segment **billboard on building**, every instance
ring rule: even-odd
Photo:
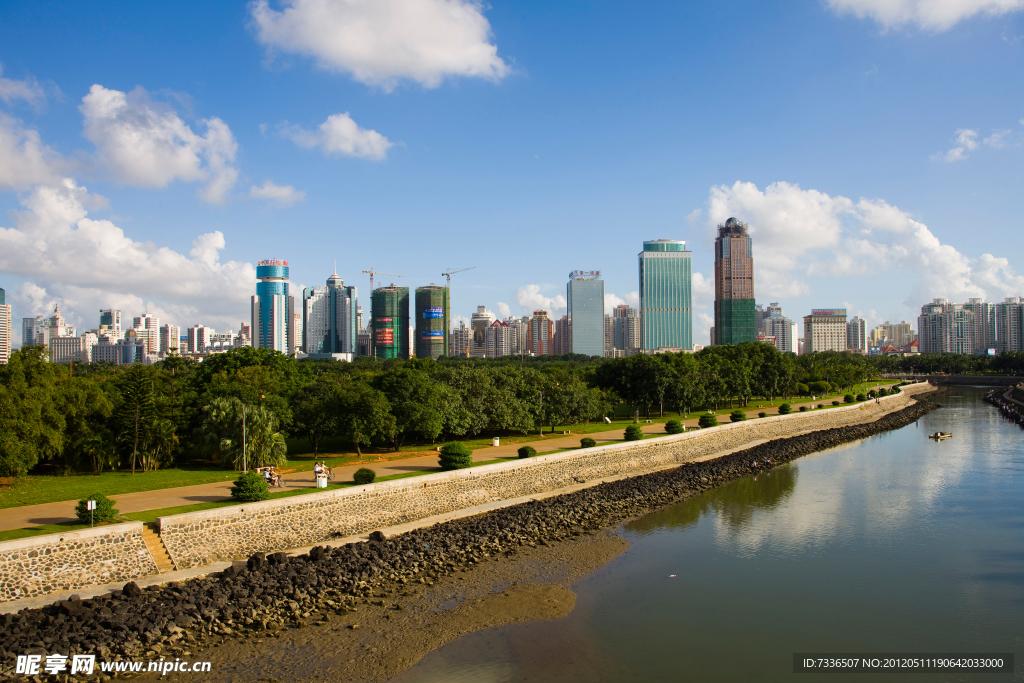
[[[847,309],[812,309],[811,315],[818,316],[847,316]]]
[[[434,338],[443,339],[444,335],[444,330],[428,330],[423,332],[421,336],[425,339],[430,338]]]
[[[385,345],[389,346],[394,344],[394,331],[391,329],[377,329],[375,332],[375,343],[378,345]]]
[[[444,315],[444,307],[427,307],[423,309],[423,318],[428,319],[442,319]]]

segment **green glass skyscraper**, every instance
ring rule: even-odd
[[[687,251],[684,241],[661,239],[643,242],[643,251],[638,254],[639,265],[640,319],[640,344],[642,349],[652,350],[662,348],[692,350],[691,252]]]
[[[415,349],[417,358],[430,358],[447,357],[449,353],[449,331],[448,288],[432,284],[431,285],[417,288],[415,294]]]
[[[757,334],[753,280],[752,242],[747,230],[748,226],[731,216],[724,225],[718,225],[718,236],[715,242],[715,299],[714,306],[715,328],[714,344],[720,345],[755,342]]]
[[[381,287],[372,292],[371,301],[371,356],[384,359],[389,358],[409,359],[409,288],[393,285]]]

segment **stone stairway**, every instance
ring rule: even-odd
[[[176,569],[158,533],[156,523],[147,523],[143,525],[143,538],[145,543],[156,563],[158,570],[161,574],[174,571]]]

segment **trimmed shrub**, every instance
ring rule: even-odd
[[[665,425],[665,432],[671,434],[676,434],[681,433],[685,430],[681,421],[672,419],[666,422]]]
[[[866,401],[867,399],[866,395],[862,393],[856,395],[856,401],[861,402]]]
[[[825,407],[825,405],[823,404],[818,404],[817,407],[819,409],[821,409]]]
[[[624,434],[625,441],[642,440],[644,437],[643,431],[640,425],[633,424],[626,427]]]
[[[900,390],[899,386],[895,386],[891,388],[889,393],[893,395],[900,393],[901,390]]]
[[[853,394],[846,394],[843,398],[844,403],[852,403],[856,400]]]
[[[759,412],[758,415],[759,418],[763,418],[767,416],[767,413],[765,412]]]
[[[889,391],[885,388],[879,388],[877,394],[882,397],[889,395]]]
[[[517,453],[519,458],[522,459],[537,456],[537,451],[533,447],[529,446],[525,446],[518,449]]]
[[[707,428],[711,427],[718,426],[717,416],[711,413],[707,413],[699,417],[698,423],[701,428]]]
[[[868,397],[874,399],[872,398],[876,398],[877,394],[876,390],[873,389],[868,392]]]
[[[92,500],[96,500],[96,508],[92,513],[92,520],[97,523],[109,521],[115,518],[119,512],[114,506],[114,501],[108,498],[103,493],[95,493],[79,501],[75,509],[75,514],[82,523],[86,524],[90,522],[90,512],[87,508],[87,501]]]
[[[589,437],[585,437],[580,440],[581,448],[589,448],[597,446],[595,439]]]
[[[736,422],[743,421],[747,419],[745,411],[739,410],[734,410],[730,415],[730,422]]]
[[[360,468],[354,473],[353,478],[354,483],[358,485],[372,484],[376,477],[375,471],[369,468]]]
[[[791,405],[787,403],[783,403],[779,408],[779,414],[783,414],[783,415],[791,413],[792,409]]]
[[[808,411],[808,406],[807,405],[803,405],[799,406],[799,412],[804,412]]]
[[[840,401],[836,400],[834,400],[831,402],[833,406],[837,406],[841,405]]]
[[[269,486],[263,475],[251,470],[240,475],[231,488],[231,494],[234,499],[243,502],[254,502],[266,500],[270,497]]]
[[[463,442],[452,442],[442,446],[439,459],[439,464],[443,470],[452,470],[466,468],[470,467],[472,463],[472,452]]]

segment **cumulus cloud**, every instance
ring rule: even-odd
[[[183,326],[201,322],[216,327],[236,327],[240,316],[245,316],[256,272],[251,264],[219,260],[226,241],[219,231],[197,237],[188,256],[148,242],[136,242],[110,221],[89,219],[84,201],[89,193],[70,179],[53,186],[37,186],[21,200],[25,210],[12,214],[14,227],[0,228],[0,271],[26,279],[16,291],[15,302],[32,313],[48,313],[56,299],[61,301],[62,310],[74,324],[85,329],[97,326],[95,315],[85,314],[109,306],[120,307],[133,316],[147,309],[158,313],[167,321]]]
[[[19,100],[24,101],[34,107],[38,108],[45,102],[47,94],[45,88],[32,76],[19,80],[2,77],[4,67],[0,63],[0,99],[9,105]]]
[[[522,313],[530,316],[534,310],[546,310],[551,318],[560,317],[566,311],[566,297],[560,294],[553,297],[548,297],[542,294],[540,285],[530,284],[519,288],[513,293],[513,297],[520,308]]]
[[[395,144],[376,131],[362,128],[346,113],[332,115],[313,132],[297,126],[282,125],[282,132],[299,146],[307,149],[318,147],[327,155],[340,155],[377,160],[386,159],[387,150]]]
[[[508,73],[509,67],[497,54],[497,47],[491,41],[491,26],[482,13],[482,5],[472,0],[285,0],[281,11],[273,10],[266,0],[257,0],[249,5],[252,23],[258,41],[270,50],[312,57],[321,69],[349,73],[354,80],[390,91],[402,80],[411,80],[430,88],[436,87],[448,76],[478,77],[498,81]]]
[[[1007,260],[987,254],[973,260],[940,240],[922,223],[913,219],[908,213],[879,199],[861,199],[856,202],[783,182],[774,183],[761,191],[752,183],[737,182],[732,186],[712,187],[709,199],[709,231],[732,215],[747,223],[755,240],[755,292],[759,299],[803,295],[811,292],[804,278],[858,275],[897,268],[915,275],[918,280],[904,303],[912,308],[933,297],[944,296],[960,302],[974,296],[997,300],[1024,289],[1024,277],[1015,274]]]
[[[205,201],[219,203],[226,201],[237,179],[238,171],[234,166],[237,144],[227,124],[217,117],[201,120],[206,129],[205,135],[196,134],[170,107],[152,100],[141,86],[130,93],[108,89],[96,83],[84,98],[79,108],[84,117],[84,135],[95,145],[100,163],[118,182],[145,187],[164,187],[174,180],[206,183],[199,196]]]
[[[59,182],[62,176],[61,171],[67,164],[61,156],[42,142],[38,131],[26,128],[16,119],[0,111],[0,189],[24,190],[38,183],[52,183]]]
[[[501,319],[505,319],[511,316],[511,308],[507,303],[499,301],[495,304]]]
[[[1024,9],[1024,0],[829,0],[830,7],[839,14],[851,14],[859,18],[869,18],[880,24],[885,29],[913,26],[932,32],[941,32],[947,30],[962,20],[981,14],[992,16],[996,16]]]
[[[984,144],[995,149],[1002,149],[1020,144],[1020,137],[1018,133],[1010,129],[995,130],[991,135],[983,140]]]
[[[264,184],[260,187],[252,186],[249,193],[249,197],[253,199],[259,199],[271,201],[281,206],[289,206],[305,199],[306,195],[305,191],[297,190],[291,185],[280,186],[275,184],[270,180],[265,180]]]
[[[939,161],[954,162],[963,160],[967,158],[967,152],[978,148],[978,133],[970,129],[958,129],[955,134],[955,146],[945,153],[939,152],[931,156],[932,160]]]

